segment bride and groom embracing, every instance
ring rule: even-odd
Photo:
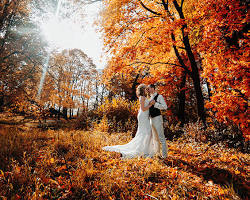
[[[148,86],[144,84],[140,84],[137,88],[136,93],[140,103],[140,108],[137,116],[138,122],[138,126],[136,134],[134,138],[128,143],[123,145],[107,146],[103,147],[103,150],[116,152],[121,153],[122,157],[127,158],[132,158],[140,156],[147,157],[152,157],[155,155],[160,154],[160,143],[162,147],[162,153],[161,157],[166,159],[167,153],[167,149],[166,140],[164,134],[163,123],[163,119],[160,110],[166,110],[167,106],[165,101],[162,95],[158,94],[155,89],[155,85],[152,84]],[[150,95],[150,99],[147,98],[147,93],[151,94]]]

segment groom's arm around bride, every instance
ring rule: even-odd
[[[154,108],[157,108],[161,110],[167,110],[167,108],[168,108],[163,96],[159,94],[157,100],[156,102],[155,100]]]

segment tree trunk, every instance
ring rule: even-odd
[[[67,117],[67,113],[68,109],[65,107],[63,107],[63,116],[65,119],[69,119]]]
[[[206,127],[206,120],[204,104],[204,98],[202,92],[200,81],[200,79],[199,70],[193,53],[190,45],[188,35],[184,35],[184,31],[183,32],[183,36],[184,36],[183,41],[189,60],[191,64],[192,72],[192,78],[194,85],[196,95],[197,105],[198,115],[202,121],[205,127]]]
[[[58,120],[60,120],[60,116],[61,108],[59,105],[58,112]]]
[[[132,89],[131,94],[132,92],[130,100],[133,101],[135,101],[137,98],[136,91],[136,87],[138,84],[138,82],[137,82],[140,75],[140,73],[137,74],[132,86],[131,91]]]
[[[72,110],[74,109],[70,108],[69,111],[69,119],[72,119]]]
[[[0,112],[3,112],[4,100],[4,95],[2,92],[0,95]]]
[[[78,106],[77,111],[77,117],[79,117],[80,112],[80,108]]]
[[[195,57],[192,51],[189,39],[188,34],[185,30],[187,28],[187,24],[184,24],[181,29],[182,33],[183,41],[184,47],[185,45],[185,50],[186,52],[191,65],[192,73],[191,72],[191,77],[193,81],[196,95],[197,105],[198,115],[202,121],[204,126],[206,127],[206,118],[204,104],[204,98],[202,92],[200,83],[200,79],[199,70],[197,64],[195,60]],[[179,6],[179,5],[176,0],[174,0],[173,3],[178,13],[180,18],[185,20],[185,18],[182,10],[182,6]]]
[[[193,81],[196,95],[197,105],[198,115],[202,121],[204,126],[206,127],[206,118],[204,104],[204,100],[200,84],[200,78],[198,73],[194,73],[193,76]]]
[[[185,90],[186,78],[187,73],[185,70],[182,77],[181,85],[180,86],[179,101],[178,116],[179,120],[181,121],[181,125],[179,126],[183,127],[185,123],[185,99],[186,101],[185,96]]]
[[[98,92],[98,80],[96,79],[95,89],[96,91],[96,96],[95,101],[94,108],[95,110],[98,106],[99,90]]]

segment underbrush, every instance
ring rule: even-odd
[[[79,130],[91,131],[90,130],[103,132],[116,133],[128,132],[130,135],[134,136],[136,132],[137,128],[137,117],[139,106],[139,101],[131,102],[123,98],[119,97],[120,98],[113,98],[112,100],[106,99],[97,109],[93,110],[85,110],[73,123],[71,128]],[[220,123],[215,119],[208,115],[207,122],[207,129],[204,129],[204,127],[200,121],[196,122],[192,122],[185,124],[184,127],[180,127],[180,122],[172,116],[172,120],[167,120],[165,119],[169,118],[167,112],[162,112],[164,119],[164,125],[165,137],[169,140],[175,140],[181,137],[192,138],[196,141],[208,143],[209,142],[213,144],[222,143],[227,147],[236,149],[246,153],[250,153],[250,140],[243,137],[243,134],[239,127],[235,126],[231,124],[226,124]],[[195,116],[192,117],[196,118]]]
[[[250,141],[243,137],[243,135],[241,131],[236,127],[231,125],[219,124],[218,122],[208,123],[208,125],[206,129],[204,127],[202,123],[198,121],[199,122],[189,123],[185,124],[184,127],[180,127],[179,124],[174,125],[167,122],[164,125],[164,131],[166,139],[173,141],[181,137],[185,138],[186,139],[192,139],[197,142],[200,142],[212,144],[220,144],[225,146],[226,147],[236,149],[244,153],[249,153],[250,151]]]
[[[139,101],[131,102],[121,97],[110,99],[105,99],[104,103],[94,110],[86,111],[82,112],[82,113],[77,119],[74,124],[74,128],[78,129],[87,130],[91,130],[89,129],[112,133],[117,132],[125,132],[129,131],[135,134],[137,127],[137,117],[139,106]]]
[[[109,134],[105,132],[94,131],[50,130],[42,132],[37,129],[26,131],[8,128],[1,132],[0,155],[5,162],[1,163],[0,178],[0,196],[4,199],[123,199],[228,199],[247,199],[248,192],[247,173],[249,166],[249,155],[217,145],[201,143],[191,138],[182,137],[174,141],[168,141],[169,153],[168,158],[164,160],[153,158],[122,159],[119,154],[100,150],[105,145],[122,144],[131,140],[131,135],[126,133]],[[1,148],[7,146],[11,148]]]

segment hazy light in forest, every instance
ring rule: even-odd
[[[43,65],[43,69],[42,76],[40,80],[38,91],[37,97],[40,99],[41,93],[43,86],[45,78],[47,71],[48,65],[50,58],[50,52],[48,52],[48,56],[47,56],[45,64]],[[59,0],[57,6],[55,16],[56,19],[58,15],[59,14],[62,1],[63,0]]]
[[[79,18],[77,14],[74,16],[73,14],[73,19],[69,17],[70,18],[61,17],[60,15],[64,8],[63,5],[64,0],[59,0],[57,6],[56,12],[53,14],[49,14],[49,17],[46,17],[46,20],[40,22],[41,33],[45,38],[49,44],[49,48],[48,57],[50,57],[50,52],[53,50],[73,49],[76,48],[80,49],[86,53],[90,58],[92,58],[98,69],[99,68],[104,68],[107,62],[105,58],[101,57],[103,45],[101,40],[100,35],[93,26],[93,23],[97,16],[100,9],[101,3],[99,2],[88,5],[86,5],[86,15],[84,19]],[[48,66],[49,60],[47,57],[44,65],[43,74],[40,81],[38,96],[39,97],[42,90],[43,84]],[[79,9],[84,9],[83,7]]]
[[[42,23],[41,27],[42,29],[42,33],[45,37],[48,42],[49,42],[50,46],[55,47],[62,49],[80,48],[84,45],[83,34],[84,34],[80,24],[77,24],[73,22],[69,19],[60,19],[56,16],[52,16],[48,21]]]

